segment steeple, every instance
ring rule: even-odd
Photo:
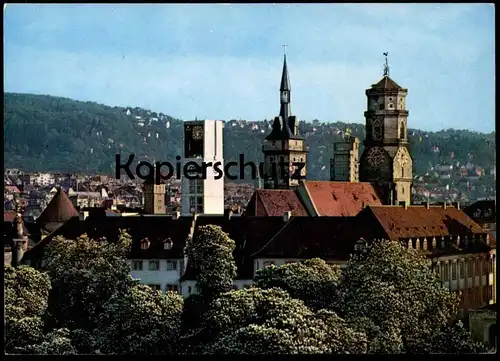
[[[291,133],[288,125],[288,119],[291,114],[290,103],[290,84],[289,77],[286,60],[286,53],[284,59],[282,75],[280,89],[280,112],[279,116],[283,119],[283,132],[287,135]]]
[[[286,58],[286,54],[284,54],[284,59],[282,75],[280,90],[281,91],[291,91],[289,78],[288,72]]]

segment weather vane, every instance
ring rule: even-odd
[[[284,50],[284,55],[286,55],[286,50],[287,44],[286,43],[282,45],[282,46]]]
[[[388,52],[384,52],[383,54],[385,57],[384,72],[384,76],[389,76],[389,72],[388,57]]]

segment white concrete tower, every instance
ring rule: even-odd
[[[194,213],[215,215],[224,214],[224,184],[223,135],[223,129],[224,125],[223,121],[215,120],[204,120],[200,121],[184,121],[184,152],[182,162],[181,193],[181,213],[185,215]],[[183,169],[193,169],[193,175],[198,174],[199,179],[188,179]],[[201,164],[205,164],[204,168]]]

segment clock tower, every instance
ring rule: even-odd
[[[365,148],[361,157],[359,175],[360,181],[373,183],[379,191],[382,201],[386,204],[398,205],[404,202],[409,205],[411,201],[412,173],[412,160],[408,148],[407,125],[408,111],[406,107],[406,100],[407,90],[401,87],[389,77],[389,69],[386,58],[383,78],[366,91],[367,101],[367,110],[364,114],[366,119],[366,137],[364,143]]]
[[[291,89],[286,60],[286,54],[284,58],[280,89],[280,111],[279,116],[274,119],[271,133],[265,138],[262,150],[264,154],[264,175],[260,174],[264,179],[264,188],[269,189],[287,189],[299,186],[301,179],[305,178],[306,174],[306,170],[307,146],[304,138],[298,132],[298,128],[299,121],[296,116],[292,116],[291,111]]]
[[[181,178],[181,210],[182,214],[186,215],[195,213],[200,214],[209,214],[213,215],[224,214],[224,176],[213,170],[215,163],[220,162],[218,169],[224,171],[223,148],[223,121],[217,120],[205,120],[201,121],[184,121],[184,155],[181,168],[182,173]],[[185,175],[185,169],[189,174]]]

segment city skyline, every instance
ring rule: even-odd
[[[432,131],[451,128],[490,132],[494,130],[494,8],[488,4],[374,4],[178,5],[41,5],[9,4],[4,10],[4,91],[45,94],[120,106],[139,106],[183,119],[203,118],[260,120],[273,118],[279,111],[279,83],[285,42],[292,89],[292,113],[302,120],[341,121],[364,123],[363,113],[366,108],[365,89],[382,78],[384,52],[388,52],[391,78],[408,90],[409,127]]]

